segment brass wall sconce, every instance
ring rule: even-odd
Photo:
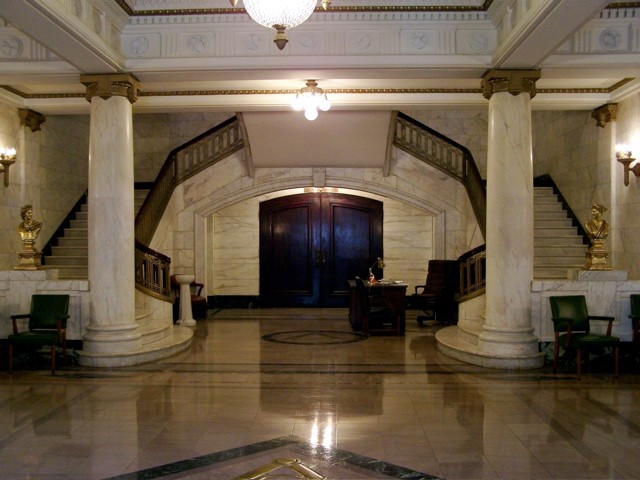
[[[616,157],[617,161],[623,164],[624,168],[624,185],[627,186],[629,185],[629,172],[633,172],[636,177],[640,176],[640,163],[635,164],[632,168],[630,164],[634,162],[636,159],[632,157],[632,153],[626,144],[618,144],[616,147]]]
[[[9,182],[9,167],[15,163],[16,159],[16,152],[15,148],[3,147],[5,148],[0,148],[0,163],[2,167],[0,171],[3,173],[4,179],[4,186],[8,188]]]

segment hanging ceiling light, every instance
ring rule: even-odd
[[[315,80],[308,80],[306,83],[306,87],[301,88],[292,102],[292,106],[294,110],[305,110],[305,117],[309,120],[315,120],[318,116],[318,110],[327,111],[331,108],[331,104],[328,99],[326,94],[322,88],[320,88]]]
[[[293,28],[305,22],[311,15],[314,11],[317,4],[317,0],[243,0],[245,9],[251,18],[257,23],[266,27],[275,29],[277,33],[274,42],[280,50],[284,49],[288,41],[284,30]],[[321,4],[326,11],[332,1],[324,0]],[[230,0],[231,5],[236,7],[238,0]]]

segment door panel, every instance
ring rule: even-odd
[[[282,197],[262,203],[260,207],[260,293],[262,306],[324,306],[346,306],[348,302],[348,291],[347,280],[357,275],[366,276],[369,267],[382,252],[382,203],[369,199],[349,195],[312,193]]]
[[[373,200],[353,196],[333,194],[325,194],[323,198],[322,209],[323,226],[322,230],[323,248],[328,251],[327,260],[328,264],[321,277],[323,294],[322,298],[323,306],[345,306],[348,293],[348,285],[347,280],[353,278],[357,275],[362,276],[367,275],[371,257],[382,256],[382,203]]]

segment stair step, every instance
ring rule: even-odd
[[[49,268],[54,268],[59,270],[58,275],[60,279],[88,279],[88,267],[72,266],[61,265],[59,266],[50,266],[47,262],[46,267]]]
[[[577,228],[573,227],[567,228],[541,227],[534,229],[534,238],[551,237],[560,237],[577,236],[578,233]]]
[[[70,228],[77,229],[83,229],[88,230],[88,220],[84,220],[74,219],[70,221]]]
[[[49,256],[46,260],[46,264],[50,266],[82,266],[87,267],[88,263],[88,256]]]
[[[554,257],[546,256],[540,260],[541,264],[534,261],[534,267],[567,267],[582,266],[585,262],[585,257],[564,257],[556,256]]]
[[[534,247],[559,246],[583,246],[582,238],[576,235],[577,236],[568,236],[546,237],[534,237]]]
[[[557,256],[564,255],[576,257],[580,256],[584,257],[587,249],[586,245],[581,244],[579,245],[558,245],[538,246],[534,246],[534,256]]]
[[[85,242],[84,246],[81,245],[77,246],[56,246],[52,247],[52,257],[62,257],[77,256],[88,257],[88,247]]]
[[[81,229],[79,228],[65,228],[64,231],[64,236],[66,237],[79,238],[87,238],[88,240],[88,229],[86,228]]]
[[[88,248],[88,238],[78,237],[72,237],[74,238],[66,237],[59,237],[58,242],[58,247],[52,247],[55,248],[74,248],[83,247]]]
[[[544,219],[534,218],[534,229],[539,228],[575,228],[572,224],[571,219],[565,217],[563,218],[552,218]]]
[[[551,212],[562,212],[566,215],[566,211],[563,209],[561,204],[557,203],[537,203],[537,201],[534,205],[534,213]]]

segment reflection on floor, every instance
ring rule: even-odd
[[[467,365],[437,353],[433,336],[437,325],[420,327],[409,312],[406,337],[363,337],[351,331],[345,309],[218,310],[197,325],[191,350],[161,362],[119,369],[92,369],[75,366],[61,367],[55,378],[50,376],[46,363],[36,370],[30,360],[16,365],[20,370],[10,376],[4,369],[0,374],[0,479],[233,479],[278,459],[296,458],[311,469],[331,480],[408,478],[413,479],[640,479],[640,382],[637,373],[628,367],[617,381],[606,371],[586,374],[578,381],[570,365],[554,376],[548,368],[522,372],[489,370]]]

